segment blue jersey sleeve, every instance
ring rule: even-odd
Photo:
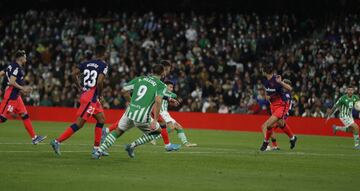
[[[86,64],[83,63],[81,63],[77,65],[78,69],[81,71],[85,70],[84,69],[84,65]]]
[[[276,88],[275,86],[276,92],[281,93],[283,93],[283,88],[280,84],[276,82]]]
[[[108,69],[108,67],[106,63],[102,62],[99,63],[100,68],[99,66],[99,72],[98,70],[99,74],[100,74],[100,73],[104,75],[107,75]]]

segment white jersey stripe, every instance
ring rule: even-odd
[[[152,106],[151,107],[149,106],[146,110],[143,117],[142,122],[145,123],[147,122],[148,114],[149,116],[149,111]]]
[[[134,113],[134,114],[132,118],[134,121],[137,117],[137,113],[138,115],[139,110],[135,110]]]
[[[143,113],[145,110],[145,108],[142,108],[140,111],[140,112],[136,120],[137,121],[141,121],[141,116],[142,118]]]

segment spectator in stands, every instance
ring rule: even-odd
[[[77,107],[78,104],[67,99],[77,97],[80,91],[72,87],[71,73],[78,63],[92,57],[90,52],[98,42],[108,47],[110,68],[105,83],[104,91],[106,99],[105,108],[124,108],[126,105],[119,93],[125,82],[138,75],[146,75],[151,70],[151,66],[163,58],[171,61],[173,70],[168,78],[176,83],[175,92],[184,100],[178,110],[182,111],[239,113],[268,114],[268,105],[262,92],[260,69],[267,64],[274,64],[277,72],[293,82],[295,103],[292,115],[301,116],[322,115],[344,91],[347,83],[359,88],[360,72],[360,16],[354,15],[334,16],[330,20],[302,18],[287,14],[279,15],[266,15],[231,13],[207,14],[193,13],[189,14],[179,13],[156,14],[152,12],[141,14],[107,12],[103,15],[92,15],[85,10],[80,12],[67,10],[53,11],[39,11],[33,10],[1,18],[0,51],[0,69],[12,61],[12,51],[22,47],[27,50],[30,64],[26,65],[26,81],[36,90],[24,99],[26,104]],[[358,88],[355,93],[360,93]]]
[[[44,94],[43,98],[40,102],[40,106],[49,106],[49,107],[53,106],[53,102],[50,100],[48,94]]]

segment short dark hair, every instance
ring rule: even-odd
[[[96,56],[103,56],[104,55],[106,51],[106,47],[103,45],[97,45],[95,48],[95,52]]]
[[[17,59],[21,57],[26,56],[26,54],[25,50],[18,50],[15,54],[15,59]]]
[[[153,72],[155,75],[159,75],[163,74],[164,70],[164,66],[160,64],[155,64],[153,68]]]
[[[163,82],[167,85],[174,85],[174,82],[169,80],[167,80]]]
[[[171,66],[171,62],[168,60],[162,60],[161,59],[160,64],[164,66],[164,67]]]
[[[86,50],[85,53],[86,60],[87,58],[88,60],[92,59],[93,55],[93,52],[90,50]]]
[[[263,72],[265,72],[267,74],[271,74],[274,70],[273,65],[270,63],[268,64],[263,67]]]

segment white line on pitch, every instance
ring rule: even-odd
[[[256,151],[252,152],[240,151],[229,152],[223,151],[213,151],[215,152],[207,151],[179,151],[175,152],[157,151],[150,151],[142,150],[138,152],[141,153],[157,153],[178,154],[229,154],[234,154],[239,155],[240,158],[243,155],[247,155],[260,154],[260,153]],[[360,154],[329,154],[323,153],[325,154],[317,153],[293,152],[267,152],[263,154],[274,155],[285,155],[306,156],[312,156],[333,157],[360,157]],[[16,151],[14,150],[10,150],[8,151],[0,151],[0,153],[53,153],[53,151],[38,151],[20,150]],[[73,151],[65,150],[61,152],[64,153],[87,153],[91,152],[89,150],[85,151]],[[112,151],[109,153],[120,153],[124,152],[125,154],[125,151]]]

